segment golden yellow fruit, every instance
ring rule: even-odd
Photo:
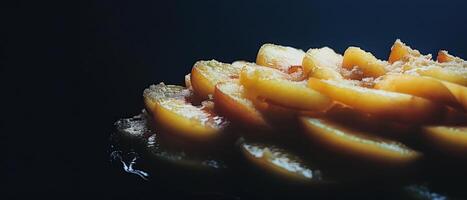
[[[252,97],[249,97],[252,101],[256,109],[258,109],[267,120],[272,127],[277,128],[287,128],[291,126],[294,126],[294,123],[296,120],[297,115],[302,112],[306,112],[307,111],[302,111],[295,109],[278,105],[268,101],[264,98],[251,96]]]
[[[360,75],[359,79],[367,77],[371,77],[376,78],[385,74],[386,72],[385,66],[388,64],[383,61],[379,60],[369,52],[366,52],[361,49],[357,47],[348,47],[346,51],[344,52],[342,66],[344,68],[351,71],[358,71]],[[356,72],[352,74],[357,74]]]
[[[374,86],[375,89],[403,93],[425,98],[434,101],[444,104],[447,104],[454,107],[460,107],[459,103],[448,88],[442,83],[439,80],[428,77],[424,77],[420,76],[404,74],[390,74],[382,77]]]
[[[259,66],[245,66],[240,73],[240,81],[247,92],[256,98],[261,98],[274,104],[290,108],[305,110],[324,110],[333,102],[329,98],[312,89],[308,88],[305,81],[296,82],[290,80],[290,76],[275,69]]]
[[[241,144],[241,148],[242,152],[246,159],[259,168],[264,170],[268,173],[272,174],[285,179],[302,182],[303,181],[322,181],[322,172],[319,170],[311,168],[304,163],[299,157],[283,149],[271,145],[267,145],[254,143],[245,142]]]
[[[340,70],[342,65],[343,59],[342,55],[335,53],[331,48],[327,47],[316,49],[311,49],[307,51],[304,58],[302,63],[304,74],[308,77],[313,77],[321,79],[329,79],[338,80],[343,79],[342,75],[340,74]]]
[[[467,112],[467,87],[463,86],[457,84],[444,81],[441,81],[450,91],[452,94],[456,99],[459,104],[461,104],[465,112],[466,110]]]
[[[454,83],[465,86],[467,86],[467,68],[462,67],[458,64],[448,65],[444,66],[432,64],[425,66],[414,66],[410,64],[412,63],[408,63],[408,64],[404,66],[405,73],[412,74],[410,73],[415,73],[424,76],[432,77],[437,79],[446,81]]]
[[[385,120],[361,111],[355,109],[349,106],[344,105],[339,103],[335,103],[331,108],[324,112],[311,115],[307,113],[299,113],[303,116],[311,117],[316,118],[323,118],[340,123],[340,124],[354,128],[360,130],[364,130],[370,132],[376,132],[380,135],[390,136],[390,138],[401,139],[405,139],[407,135],[411,135],[413,131],[413,125],[405,123],[400,123],[395,121]]]
[[[344,83],[343,81],[324,80],[309,78],[309,86],[319,92],[330,97],[332,99],[361,111],[367,113],[386,119],[404,122],[419,123],[432,121],[440,117],[443,111],[443,107],[433,102],[423,98],[417,97],[411,95],[367,88]]]
[[[291,47],[284,46],[272,44],[265,44],[261,46],[258,52],[256,60],[256,64],[269,67],[275,68],[280,70],[286,73],[291,66],[301,66],[303,58],[305,53],[302,50]]]
[[[447,52],[449,51],[441,50],[440,50],[437,55],[437,60],[439,63],[454,62],[458,62],[460,63],[465,62],[464,60],[458,57],[452,55]]]
[[[144,99],[146,109],[152,116],[157,127],[168,133],[190,139],[201,141],[206,141],[218,137],[226,122],[222,117],[218,116],[208,107],[192,105],[188,100],[191,96],[191,91],[180,86],[161,84],[151,86],[143,91]]]
[[[428,126],[423,128],[423,135],[426,139],[440,151],[444,151],[461,157],[467,158],[467,126]]]
[[[321,119],[305,117],[302,117],[301,120],[306,134],[311,139],[327,150],[348,158],[361,160],[388,165],[404,165],[415,161],[422,155],[400,143],[393,141],[376,137],[368,133],[352,130],[333,122]]]
[[[217,60],[212,60],[208,61],[199,61],[195,63],[192,69],[191,74],[191,84],[193,88],[194,92],[199,98],[204,99],[208,99],[210,95],[214,94],[215,85],[220,82],[238,78],[239,73],[242,68],[238,65],[233,65],[216,61]]]
[[[393,63],[397,61],[403,60],[403,59],[411,56],[416,57],[417,57],[421,55],[419,51],[411,49],[411,48],[402,42],[398,39],[394,42],[394,43],[392,47],[391,46],[391,51],[388,60],[388,62],[392,64]]]
[[[235,122],[242,126],[245,126],[251,128],[258,128],[262,129],[270,127],[269,126],[262,115],[255,107],[252,101],[247,98],[243,86],[238,83],[238,82],[222,82],[217,84],[215,89],[214,96],[215,109],[222,115],[227,117],[230,121]]]

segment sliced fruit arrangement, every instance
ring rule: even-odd
[[[408,163],[416,161],[421,155],[420,153],[411,149],[400,143],[386,139],[380,138],[374,135],[349,129],[333,122],[322,119],[304,117],[301,118],[306,134],[314,141],[334,152],[343,155],[352,157],[356,159],[392,165],[404,165]]]
[[[467,87],[452,83],[444,81],[441,81],[441,83],[447,87],[458,102],[459,103],[463,106],[464,110],[466,110],[467,112]]]
[[[400,41],[402,40],[397,39],[391,48],[391,51],[388,60],[389,63],[394,63],[394,62],[402,60],[407,59],[410,57],[418,57],[421,55],[419,51],[413,49],[402,42]]]
[[[192,69],[190,78],[191,84],[193,88],[194,93],[199,97],[203,99],[209,99],[209,96],[214,94],[215,85],[220,82],[238,78],[239,72],[242,69],[237,65],[233,65],[221,62],[214,60],[209,61],[199,61],[195,63]]]
[[[383,76],[374,86],[375,89],[396,92],[401,93],[408,94],[429,99],[433,101],[452,106],[459,107],[459,102],[448,87],[445,86],[442,82],[437,80],[430,77],[417,76],[406,74],[389,74]]]
[[[335,51],[328,47],[324,47],[317,49],[311,49],[307,51],[303,60],[302,64],[304,72],[308,76],[317,78],[322,79],[328,79],[339,80],[343,79],[340,71],[342,65],[343,59],[342,55],[336,53]]]
[[[248,93],[252,94],[254,96],[266,99],[269,102],[286,107],[290,108],[306,110],[323,110],[329,107],[332,101],[327,97],[312,89],[307,87],[305,81],[292,81],[288,74],[279,71],[268,67],[246,65],[242,70],[240,74],[240,83],[244,86]]]
[[[440,51],[438,54],[438,61],[434,61],[431,59],[431,55],[423,55],[419,53],[419,51],[411,49],[411,48],[398,40],[397,40],[393,46],[389,58],[389,62],[393,63],[392,70],[396,70],[400,73],[406,73],[415,75],[426,76],[462,85],[467,86],[467,66],[466,62],[459,58],[453,56],[444,51]]]
[[[385,119],[416,123],[432,121],[442,114],[442,107],[432,101],[410,95],[405,94],[374,89],[357,86],[342,82],[330,80],[322,80],[313,78],[309,78],[309,86],[319,92],[326,95],[335,100],[367,113],[378,116]]]
[[[160,84],[151,86],[145,90],[143,95],[146,108],[151,114],[157,126],[161,129],[169,133],[196,140],[209,140],[207,139],[218,137],[222,129],[227,123],[224,118],[215,114],[209,106],[193,106],[189,100],[192,95],[192,91],[180,86],[170,85],[166,85],[163,83]]]
[[[447,152],[449,154],[460,157],[467,158],[467,126],[427,126],[423,128],[423,137],[431,143],[431,144],[436,146],[438,150]]]
[[[376,78],[386,73],[385,67],[387,63],[378,59],[370,53],[363,50],[357,47],[349,47],[344,53],[342,67],[352,71],[356,71],[355,76],[359,79],[367,77],[371,77]]]
[[[262,129],[270,127],[262,113],[256,108],[251,100],[246,97],[245,91],[242,85],[237,82],[222,82],[216,85],[214,96],[215,107],[218,112],[232,121],[237,123],[242,126],[258,128]]]
[[[302,50],[291,47],[272,44],[263,44],[259,50],[257,55],[256,62],[259,65],[271,67],[286,72],[288,71],[290,67],[297,66],[301,66],[303,58],[305,54]]]
[[[452,62],[464,63],[466,62],[462,59],[458,57],[452,55],[447,52],[449,51],[441,50],[440,50],[437,55],[437,61],[441,63]]]
[[[358,47],[348,47],[342,55],[328,47],[310,48],[307,52],[291,47],[269,44],[262,45],[256,56],[256,62],[239,61],[228,63],[212,60],[195,62],[190,74],[185,75],[185,87],[161,84],[151,86],[143,92],[146,109],[152,118],[154,126],[165,134],[176,136],[172,140],[186,141],[177,145],[196,143],[209,146],[222,136],[240,137],[259,140],[260,143],[242,142],[239,149],[245,159],[267,172],[291,180],[316,180],[320,178],[320,171],[309,168],[305,163],[315,163],[306,155],[304,161],[292,155],[291,151],[266,144],[271,141],[296,149],[308,154],[332,153],[327,159],[343,163],[356,160],[356,164],[376,166],[388,170],[395,166],[400,169],[426,161],[432,151],[424,148],[428,146],[443,153],[457,155],[456,159],[465,157],[466,148],[467,104],[467,66],[465,61],[444,51],[439,52],[436,61],[396,39],[387,61],[379,59]],[[416,142],[406,144],[408,136],[415,138]]]
[[[416,63],[407,63],[404,67],[406,73],[417,74],[422,76],[426,76],[450,82],[464,86],[467,86],[467,68],[462,67],[460,64],[456,64],[450,65],[450,63],[445,63],[437,65],[423,65],[421,66]]]

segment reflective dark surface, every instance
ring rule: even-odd
[[[433,53],[442,48],[457,56],[467,58],[467,17],[464,11],[467,5],[465,1],[396,1],[296,1],[292,2],[280,1],[140,1],[136,2],[124,1],[6,1],[2,3],[0,15],[2,20],[0,68],[1,102],[0,139],[2,154],[1,171],[2,193],[8,197],[27,197],[56,196],[70,198],[88,197],[117,198],[162,198],[191,197],[195,194],[164,186],[165,181],[158,181],[149,173],[149,183],[138,175],[126,173],[121,166],[110,158],[109,137],[114,131],[114,121],[138,114],[142,106],[142,92],[148,85],[162,81],[174,84],[183,84],[183,78],[196,60],[213,58],[226,62],[242,59],[253,61],[261,43],[270,42],[305,49],[327,45],[342,53],[346,46],[355,45],[372,52],[379,58],[385,58],[393,41],[398,37],[423,53]],[[441,182],[446,187],[457,186],[463,183],[454,181],[449,183]],[[184,177],[178,177],[173,180],[184,180],[197,184],[195,180]],[[138,158],[132,169],[139,169]],[[250,195],[257,192],[246,189]],[[207,199],[202,193],[198,198]],[[209,196],[215,199],[217,194]]]
[[[428,166],[420,166],[419,170],[424,171],[410,180],[401,181],[399,177],[389,177],[379,175],[380,179],[358,179],[354,178],[350,179],[342,174],[353,172],[343,170],[338,176],[328,176],[327,173],[340,169],[334,169],[330,170],[325,167],[317,168],[315,164],[310,164],[310,158],[291,154],[290,148],[279,147],[270,141],[254,142],[249,139],[240,138],[235,144],[224,146],[228,150],[223,153],[198,152],[181,148],[175,149],[169,146],[160,140],[161,133],[152,127],[150,119],[144,112],[131,118],[121,119],[115,123],[115,131],[110,137],[110,156],[112,165],[131,175],[136,179],[143,179],[147,185],[157,185],[163,182],[162,190],[172,190],[176,193],[186,193],[192,198],[246,199],[269,198],[319,198],[396,199],[453,199],[464,198],[462,186],[458,185],[449,185],[463,180],[464,175],[454,175],[444,166],[440,171],[434,170]],[[378,176],[359,171],[355,169],[354,173],[360,176]],[[283,171],[278,171],[273,165],[280,167]],[[264,159],[254,161],[260,156]],[[463,170],[455,167],[451,170]]]

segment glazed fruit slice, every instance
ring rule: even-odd
[[[412,150],[400,143],[376,137],[367,133],[357,131],[349,129],[333,122],[321,119],[306,117],[302,117],[301,121],[304,127],[305,134],[324,148],[337,154],[348,157],[350,159],[357,159],[382,164],[390,165],[394,166],[403,165],[416,161],[422,154]]]
[[[329,80],[322,80],[313,78],[309,78],[309,87],[310,87],[331,98],[337,101],[361,111],[386,119],[398,121],[416,123],[429,122],[434,120],[442,114],[443,107],[433,102],[423,98],[417,97],[411,95],[392,92],[373,89],[347,84],[344,82]]]
[[[381,80],[376,83],[374,87],[376,89],[395,92],[403,93],[425,98],[430,100],[449,105],[455,107],[460,107],[460,105],[449,89],[442,83],[438,80],[429,77],[425,77],[413,75],[403,74],[390,74],[382,77]]]
[[[305,81],[301,81],[299,82],[290,80],[290,76],[275,69],[259,66],[245,66],[242,70],[240,76],[240,82],[244,87],[248,93],[253,95],[258,98],[264,99],[268,102],[285,107],[290,108],[306,110],[324,110],[333,102],[327,97],[314,90],[307,87]]]
[[[403,72],[407,74],[417,74],[422,76],[426,76],[450,82],[462,85],[467,87],[467,72],[466,63],[461,59],[451,55],[446,52],[448,51],[439,51],[437,60],[438,62],[431,60],[431,55],[421,55],[419,51],[411,49],[411,48],[403,43],[399,40],[396,41],[391,49],[391,53],[389,57],[389,63],[394,63],[397,61],[402,61],[401,63],[395,64],[390,67],[396,68]]]
[[[432,77],[437,79],[455,83],[460,85],[467,86],[467,68],[462,67],[462,64],[450,63],[443,63],[439,64],[433,63],[428,63],[425,65],[418,65],[414,63],[407,63],[404,67],[405,73],[415,73],[424,76]]]
[[[403,140],[412,135],[414,131],[414,127],[409,124],[405,123],[400,123],[393,121],[387,120],[383,120],[377,117],[371,115],[367,113],[362,112],[351,107],[339,103],[335,103],[332,107],[325,112],[312,115],[308,115],[305,113],[300,113],[304,116],[312,117],[317,118],[324,118],[340,124],[361,130],[378,133],[378,135],[383,135],[389,138],[393,138],[397,140]]]
[[[464,109],[464,111],[467,111],[467,87],[452,83],[444,81],[441,81],[450,91],[456,99],[459,104],[461,104]]]
[[[397,61],[403,60],[407,58],[408,57],[416,57],[421,56],[420,52],[416,50],[411,49],[411,48],[402,42],[398,39],[394,42],[394,43],[392,47],[391,46],[391,51],[388,60],[388,62],[392,64],[393,63]]]
[[[466,62],[462,59],[458,57],[452,55],[447,52],[449,51],[441,50],[440,50],[437,55],[437,60],[439,63],[454,62],[463,63]]]
[[[304,72],[307,76],[322,79],[327,79],[338,80],[343,79],[342,75],[340,74],[340,70],[342,65],[343,59],[342,55],[335,53],[331,48],[327,47],[316,49],[311,49],[307,51],[303,60],[302,64]]]
[[[210,107],[202,106],[195,106],[190,103],[189,99],[192,95],[190,90],[180,86],[170,85],[166,85],[163,83],[151,86],[144,91],[144,100],[146,108],[152,115],[157,127],[168,133],[190,139],[202,141],[209,140],[218,137],[222,129],[226,125],[226,121],[221,117],[213,113]]]
[[[306,163],[297,156],[281,148],[271,145],[260,144],[258,143],[243,142],[240,147],[243,154],[249,162],[268,173],[275,175],[281,178],[293,181],[309,181],[313,182],[322,181],[322,172],[318,169],[309,167]]]
[[[429,126],[423,128],[424,133],[424,137],[439,150],[465,158],[467,158],[467,126]]]
[[[247,127],[264,129],[269,127],[263,116],[255,107],[252,101],[247,98],[244,90],[243,86],[237,82],[231,81],[233,82],[222,82],[217,84],[215,89],[214,96],[215,109],[222,115],[227,117],[231,121]]]
[[[291,66],[301,66],[303,58],[305,53],[301,50],[290,47],[271,44],[265,44],[261,46],[257,55],[256,62],[259,65],[275,68],[280,70],[286,73]]]
[[[349,47],[344,53],[342,67],[348,70],[352,71],[358,71],[358,73],[351,73],[356,75],[360,73],[360,77],[355,77],[355,79],[359,79],[367,77],[371,77],[376,78],[385,74],[386,72],[385,66],[388,64],[383,61],[379,60],[369,52],[366,52],[361,49],[357,47]]]
[[[200,98],[204,100],[209,98],[209,96],[214,94],[215,85],[220,82],[238,78],[239,73],[241,69],[239,65],[233,65],[216,61],[217,60],[212,60],[208,61],[199,61],[195,63],[192,69],[191,74],[191,84],[193,88],[195,94]]]

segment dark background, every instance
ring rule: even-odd
[[[150,84],[161,82],[181,84],[185,74],[189,73],[193,63],[200,59],[215,59],[226,62],[230,62],[241,59],[253,61],[260,45],[267,42],[292,46],[306,50],[311,47],[329,46],[341,53],[351,44],[372,52],[379,58],[386,59],[394,39],[399,38],[422,52],[435,54],[439,49],[448,49],[452,54],[467,58],[467,5],[466,1],[308,1],[241,1],[123,1],[67,2],[29,2],[19,1],[3,3],[1,15],[1,69],[1,116],[0,126],[2,156],[1,163],[1,179],[7,186],[0,189],[11,195],[72,193],[77,194],[98,192],[108,197],[125,193],[143,193],[149,196],[161,192],[136,176],[127,174],[110,164],[108,135],[112,132],[112,125],[117,119],[137,114],[142,107],[142,90]]]

